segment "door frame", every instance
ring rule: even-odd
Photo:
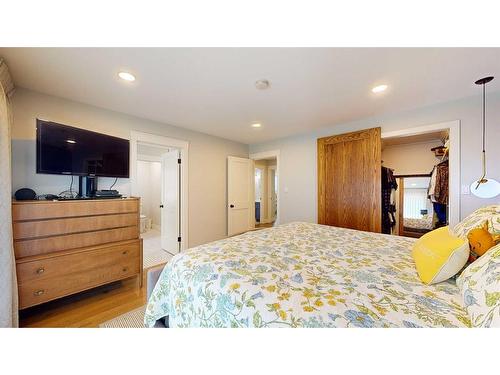
[[[274,157],[276,158],[276,172],[278,176],[277,197],[277,214],[276,218],[275,225],[279,225],[281,223],[280,218],[281,213],[280,204],[281,201],[280,196],[280,180],[281,176],[280,169],[280,149],[266,151],[255,153],[249,154],[249,158],[253,160],[259,160]]]
[[[454,120],[452,121],[444,122],[421,126],[402,129],[394,131],[382,132],[381,137],[382,139],[403,137],[428,133],[438,131],[448,130],[449,134],[450,147],[449,158],[449,225],[452,226],[456,224],[460,221],[461,214],[460,213],[460,188],[461,184],[460,171],[460,120]]]
[[[255,172],[258,168],[261,172],[261,175],[260,186],[259,186],[261,194],[260,201],[260,205],[259,224],[263,224],[264,223],[263,208],[263,200],[262,195],[263,197],[263,191],[265,187],[268,188],[265,184],[264,177],[265,173],[267,177],[267,168],[265,169],[262,167],[254,164],[254,185],[255,187]],[[255,200],[256,196],[255,194],[256,192],[254,187],[254,206],[255,208]],[[266,206],[267,208],[267,203]],[[255,214],[254,217],[255,219]]]
[[[180,194],[180,235],[181,239],[180,246],[180,252],[189,248],[188,209],[188,180],[189,142],[173,138],[147,133],[136,131],[131,131],[130,140],[130,174],[131,196],[137,195],[138,190],[137,173],[137,159],[138,155],[137,148],[138,143],[146,144],[179,149],[181,162],[181,172],[180,181],[181,185]]]
[[[268,166],[267,169],[267,181],[268,202],[267,205],[268,211],[267,215],[268,219],[268,222],[272,222],[273,215],[272,214],[272,203],[271,205],[272,199],[271,188],[273,184],[271,180],[271,175],[270,171],[273,170],[275,171],[275,175],[277,175],[277,166]],[[278,178],[279,180],[279,176],[278,174]],[[276,191],[278,190],[277,188]]]

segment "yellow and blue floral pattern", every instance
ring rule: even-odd
[[[491,223],[491,220],[496,214],[500,213],[500,205],[489,205],[476,210],[460,222],[453,227],[453,233],[458,237],[466,239],[469,231],[475,228],[482,227],[486,221],[487,222]],[[494,231],[492,224],[489,224],[489,230],[493,235]]]
[[[471,322],[474,327],[500,327],[500,244],[490,249],[476,261],[471,264],[465,269],[457,280],[463,299],[463,303],[469,315]]]
[[[170,327],[462,327],[471,325],[468,316],[462,306],[459,291],[454,281],[427,286],[419,280],[410,251],[415,239],[371,233],[307,223],[291,223],[273,228],[253,232],[196,247],[174,257],[166,266],[150,298],[146,309],[145,324],[151,328],[160,317],[168,316]]]

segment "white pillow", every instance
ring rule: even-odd
[[[463,301],[464,306],[470,318],[473,327],[500,327],[500,243],[489,250],[481,257],[466,268],[457,279],[457,285],[459,286]]]

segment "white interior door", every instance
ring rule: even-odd
[[[162,193],[161,214],[161,244],[162,248],[170,253],[175,254],[180,251],[180,242],[177,240],[180,235],[179,219],[180,207],[180,195],[179,191],[180,179],[180,164],[178,163],[179,153],[176,149],[162,155]]]
[[[254,199],[254,161],[249,159],[236,157],[228,157],[228,165],[227,188],[228,193],[227,212],[228,221],[227,224],[227,231],[229,236],[245,232],[255,227],[254,212],[255,212]]]
[[[277,174],[276,167],[272,166],[268,168],[268,176],[269,180],[268,189],[268,197],[269,201],[268,210],[269,210],[268,215],[270,222],[274,222],[276,220],[277,212]]]

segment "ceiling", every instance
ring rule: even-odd
[[[382,144],[382,149],[389,146],[404,145],[408,144],[428,142],[433,141],[437,141],[442,142],[448,138],[448,130],[443,130],[441,131],[437,131],[425,133],[409,136],[405,136],[386,138],[382,138],[381,142]]]
[[[409,178],[404,178],[404,188],[407,189],[426,189],[429,187],[430,177],[407,177]]]
[[[267,141],[359,119],[407,110],[469,96],[481,95],[473,81],[486,75],[499,75],[500,48],[234,48],[0,48],[0,54],[7,62],[17,86],[113,110],[250,144]],[[117,74],[121,69],[136,74],[137,80],[132,83],[118,80]],[[269,79],[271,86],[268,90],[257,90],[253,84],[260,79]],[[371,88],[380,84],[389,84],[388,90],[378,95],[371,92]],[[500,78],[490,83],[490,91],[500,90]],[[257,129],[250,127],[255,121],[263,126]]]

